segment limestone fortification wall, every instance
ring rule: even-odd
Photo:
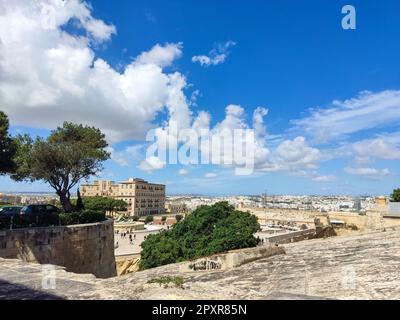
[[[314,229],[307,229],[309,230],[304,230],[296,231],[288,233],[280,234],[275,235],[264,238],[265,243],[283,244],[301,241],[305,240],[312,239],[314,238],[316,234],[316,230]]]
[[[400,219],[387,217],[387,213],[388,207],[377,207],[372,210],[368,210],[365,215],[359,215],[358,213],[350,212],[337,212],[331,211],[327,213],[324,213],[312,211],[299,210],[281,209],[269,209],[265,212],[263,208],[242,208],[243,211],[248,211],[257,216],[260,223],[264,223],[267,221],[278,221],[297,222],[297,225],[304,224],[308,225],[309,228],[315,228],[314,218],[320,219],[321,223],[325,225],[329,225],[328,219],[333,220],[340,220],[349,225],[351,224],[357,226],[358,230],[363,231],[383,230],[385,228],[389,228],[400,227]]]
[[[254,261],[276,255],[285,254],[285,250],[284,247],[272,246],[261,246],[261,247],[233,250],[226,253],[216,254],[180,264],[180,272],[216,271],[229,270]]]
[[[113,221],[109,220],[104,222],[91,224],[68,226],[42,228],[22,229],[0,231],[0,257],[7,259],[19,259],[29,263],[50,264],[65,267],[68,272],[83,274],[91,273],[100,278],[106,278],[116,276],[116,269],[114,251],[114,236]]]

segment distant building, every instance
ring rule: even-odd
[[[356,198],[354,201],[353,209],[358,212],[360,212],[362,208],[361,204],[361,200],[360,198]]]
[[[21,197],[19,196],[14,195],[2,194],[0,192],[0,203],[9,204],[20,204],[21,202]]]
[[[375,201],[377,206],[383,207],[387,206],[387,198],[383,196],[378,196],[380,197],[377,197]]]
[[[166,204],[166,212],[169,214],[183,214],[188,213],[188,209],[185,203],[179,202],[170,202]]]
[[[393,216],[397,216],[400,217],[400,202],[390,202],[389,205],[389,215]]]
[[[165,214],[165,185],[159,184],[153,184],[141,179],[130,178],[126,181],[116,183],[113,181],[108,181],[100,180],[96,181],[92,184],[82,184],[80,189],[82,197],[92,197],[97,196],[108,197],[123,200],[128,204],[128,211],[131,216],[140,216],[161,214]]]

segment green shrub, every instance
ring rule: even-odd
[[[183,218],[183,216],[181,215],[176,215],[175,218],[177,222],[181,221]]]
[[[148,280],[147,283],[150,284],[156,283],[165,288],[168,287],[169,284],[172,283],[178,288],[182,288],[183,290],[183,285],[184,281],[182,277],[175,277],[165,276],[162,276],[158,277]]]
[[[59,215],[61,223],[61,225],[65,226],[70,225],[78,224],[80,223],[79,220],[80,213],[63,213]]]
[[[391,197],[390,201],[393,202],[400,202],[400,188],[398,189],[394,189],[392,195],[391,193]]]
[[[107,220],[104,212],[93,211],[89,210],[86,210],[81,212],[75,213],[47,214],[33,215],[19,215],[12,217],[0,216],[0,230],[10,229],[11,223],[13,229],[29,228],[46,227],[62,225],[63,226],[101,222]]]
[[[253,236],[260,228],[256,217],[248,213],[237,211],[230,205],[226,202],[221,202],[211,206],[201,206],[185,219],[178,223],[171,229],[157,234],[151,235],[142,243],[141,262],[140,266],[142,270],[172,263],[180,262],[231,250],[257,246],[257,239]]]
[[[145,221],[146,224],[153,222],[153,216],[146,216]]]
[[[85,210],[81,212],[71,213],[63,213],[59,215],[61,222],[62,225],[67,226],[67,225],[84,224],[93,223],[105,221],[106,217],[105,212],[90,210]]]

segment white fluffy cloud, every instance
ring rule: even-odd
[[[312,181],[317,182],[332,182],[337,180],[337,177],[334,175],[320,175],[316,174],[312,177]]]
[[[300,176],[310,178],[317,182],[322,182],[320,176],[315,171],[318,167],[320,162],[323,160],[322,155],[319,149],[309,146],[304,137],[299,136],[291,140],[286,140],[282,142],[274,149],[270,151],[270,155],[266,157],[265,162],[258,163],[258,169],[262,171],[271,172],[285,172],[291,175]]]
[[[217,177],[217,174],[213,173],[207,173],[203,176],[207,179],[212,179]]]
[[[213,127],[210,126],[211,115],[205,111],[201,111],[192,121],[191,128],[198,133],[205,129],[209,131],[209,137],[211,141],[215,137],[223,136],[223,132],[232,132],[236,129],[250,129],[254,131],[254,141],[246,141],[245,136],[241,142],[249,144],[254,151],[254,165],[256,171],[267,172],[281,172],[306,177],[318,182],[330,182],[337,178],[332,175],[322,176],[315,172],[323,158],[321,152],[316,148],[309,146],[304,137],[297,137],[292,140],[285,140],[279,144],[276,148],[271,148],[267,147],[268,137],[267,129],[264,123],[264,117],[268,115],[268,110],[260,107],[255,109],[253,115],[253,122],[252,126],[248,125],[245,120],[246,116],[244,108],[238,105],[228,105],[225,110],[225,118]],[[202,154],[209,154],[211,159],[216,158],[221,159],[221,164],[226,161],[233,165],[224,165],[224,167],[237,167],[234,154],[237,150],[229,149],[225,149],[223,145],[206,145],[200,147],[199,152]],[[158,129],[162,142],[168,140],[168,127]]]
[[[61,1],[57,0],[27,1],[20,0],[12,1],[0,0],[2,9],[0,15],[0,108],[8,113],[13,124],[32,126],[43,128],[53,128],[66,120],[93,125],[102,129],[111,141],[143,139],[146,132],[150,129],[157,114],[166,108],[171,116],[184,124],[189,122],[189,108],[183,91],[186,86],[186,78],[178,72],[168,74],[162,69],[172,64],[181,54],[181,44],[157,45],[147,52],[141,54],[120,73],[105,61],[97,57],[91,46],[92,39],[98,42],[107,41],[116,32],[115,27],[93,17],[89,5],[78,0]],[[62,26],[71,21],[79,21],[73,25],[86,31],[86,35],[79,36],[68,33]]]
[[[345,170],[345,172],[352,175],[356,175],[366,179],[375,180],[381,180],[385,178],[386,177],[390,176],[391,173],[389,169],[379,169],[367,167],[347,167],[343,170]]]
[[[142,161],[145,148],[145,144],[137,144],[135,145],[129,146],[124,149],[121,151],[116,151],[112,146],[108,146],[107,151],[111,154],[111,158],[114,162],[123,167],[125,167],[129,166],[134,162],[140,162]]]
[[[189,171],[188,173],[188,170],[184,169],[180,169],[178,173],[180,173],[178,174],[184,176],[188,175]]]
[[[160,67],[166,67],[170,65],[177,59],[181,57],[182,53],[181,48],[182,50],[182,43],[176,43],[178,44],[171,43],[173,44],[166,44],[165,46],[161,46],[158,44],[153,47],[150,51],[140,54],[136,59],[136,63],[141,64],[154,64]]]
[[[188,129],[189,133],[186,132],[183,139],[179,136],[178,150],[184,145],[190,149],[189,154],[196,153],[194,158],[196,162],[189,162],[192,164],[206,164],[201,161],[205,156],[208,160],[208,163],[218,164],[225,167],[237,168],[244,166],[246,159],[243,153],[246,152],[246,155],[254,157],[248,153],[250,149],[255,151],[254,159],[256,167],[260,163],[264,163],[268,157],[270,152],[266,145],[266,129],[264,126],[263,117],[269,112],[263,108],[258,108],[254,111],[253,118],[253,125],[246,124],[246,116],[244,108],[238,105],[228,105],[225,110],[225,116],[222,121],[216,123],[213,127],[210,125],[211,119],[211,115],[205,111],[201,111],[195,116],[190,116],[188,124],[177,129]],[[176,138],[176,134],[171,128],[173,121],[169,120],[164,126],[155,130],[154,133],[157,138],[151,142],[156,142],[157,150],[164,152],[167,148],[167,140]],[[249,140],[245,130],[253,130],[255,133],[255,139]],[[236,148],[238,144],[242,144],[243,148],[239,155],[238,149]],[[239,136],[235,135],[236,128],[243,130]],[[227,135],[232,138],[231,144],[225,140]],[[186,134],[191,134],[189,140]],[[205,138],[209,143],[203,143]],[[158,155],[154,153],[146,156]],[[218,140],[221,143],[213,143]]]
[[[315,148],[308,146],[304,137],[298,137],[293,140],[287,140],[280,144],[277,149],[277,153],[284,163],[290,166],[296,167],[298,166],[305,167],[311,169],[316,168],[316,164],[321,158],[321,154],[319,150]]]
[[[110,146],[108,148],[107,146],[107,151],[110,153],[111,157],[112,160],[119,165],[123,167],[128,166],[129,163],[123,152],[116,152],[114,148]]]
[[[90,17],[86,20],[82,22],[84,27],[94,38],[95,39],[99,41],[103,41],[110,40],[112,35],[117,33],[116,32],[116,28],[114,26],[105,24],[104,22],[100,20],[94,19],[91,17],[90,13],[88,13],[88,17]]]
[[[241,143],[243,146],[246,145],[254,150],[254,164],[256,167],[265,162],[270,154],[270,151],[266,144],[267,133],[263,118],[268,114],[268,110],[260,107],[255,109],[253,116],[253,122],[252,126],[247,124],[245,118],[245,111],[243,107],[239,105],[228,105],[225,109],[225,117],[222,121],[218,123],[212,128],[209,127],[210,115],[206,114],[200,114],[196,120],[195,124],[202,128],[206,128],[210,130],[210,138],[213,139],[217,137],[222,136],[224,132],[232,132],[236,129],[248,130],[249,129],[254,131],[254,141],[248,141],[244,135],[240,141],[234,141],[236,146]],[[232,163],[235,163],[235,153],[238,150],[227,150],[221,145],[219,149],[215,147],[210,150],[206,148],[202,148],[201,152],[209,153],[211,158],[213,157],[220,158]],[[200,123],[203,125],[198,125]]]
[[[376,159],[395,160],[400,160],[400,134],[396,134],[383,136],[372,139],[367,139],[357,142],[356,142],[351,145],[354,156],[356,162],[361,163],[368,163]]]
[[[373,93],[367,91],[360,93],[357,97],[344,101],[334,100],[331,105],[326,108],[319,108],[311,110],[311,114],[305,118],[293,121],[296,128],[303,131],[314,138],[317,142],[327,142],[347,136],[360,131],[379,127],[385,125],[395,125],[400,123],[400,91],[396,91],[392,90]]]
[[[201,55],[193,56],[192,58],[192,62],[196,63],[200,63],[201,66],[212,66],[218,65],[224,63],[230,52],[229,51],[230,48],[236,45],[236,43],[232,41],[228,41],[222,44],[218,44],[215,48],[210,51],[208,55]]]
[[[309,117],[295,121],[295,126],[306,130],[299,137],[285,140],[275,147],[268,146],[269,137],[264,121],[269,111],[263,107],[254,110],[252,123],[247,124],[245,110],[239,105],[227,105],[224,119],[211,128],[211,114],[202,110],[195,116],[191,113],[189,105],[196,102],[198,91],[188,100],[184,91],[188,87],[185,76],[179,72],[169,72],[165,70],[182,56],[182,43],[159,44],[140,54],[120,71],[113,67],[106,61],[96,56],[96,46],[110,40],[117,32],[115,26],[93,16],[91,7],[81,0],[40,0],[34,1],[16,0],[12,1],[0,0],[0,108],[8,114],[13,124],[52,129],[64,121],[70,121],[92,125],[101,128],[111,142],[126,140],[143,140],[149,129],[159,125],[154,122],[160,112],[167,111],[168,122],[159,129],[167,137],[167,130],[171,122],[177,123],[180,129],[193,128],[197,133],[202,129],[209,129],[211,136],[220,134],[223,130],[253,129],[255,134],[254,148],[256,170],[267,172],[276,171],[306,176],[317,182],[328,182],[334,179],[332,175],[320,176],[315,171],[322,159],[321,151],[311,146],[303,136],[309,135],[326,141],[362,130],[400,121],[400,91],[386,91],[373,94],[366,91],[353,99],[342,101],[335,101],[327,108],[312,111]],[[351,146],[351,150],[359,162],[380,159],[400,160],[400,139],[384,137],[362,141]],[[147,172],[164,168],[166,163],[156,156],[143,160],[144,148],[142,144],[120,151],[110,150],[113,160],[122,166],[128,166],[133,159],[140,163],[139,168]],[[208,55],[192,57],[193,62],[198,62],[203,66],[219,65],[225,61],[235,43],[229,41],[217,46]],[[232,153],[226,154],[226,150],[208,150],[203,148],[200,152],[210,152],[232,159]],[[73,28],[78,29],[77,33],[68,32]],[[387,172],[377,171],[384,176]]]
[[[165,167],[166,165],[167,164],[160,159],[161,158],[155,157],[150,157],[148,158],[147,158],[140,163],[138,167],[139,169],[145,172],[150,173],[154,171],[159,170]]]
[[[202,130],[207,130],[210,141],[216,138],[223,136],[225,132],[233,133],[235,129],[249,129],[254,131],[254,140],[247,141],[245,135],[239,143],[250,145],[254,152],[254,170],[260,172],[281,172],[311,179],[316,182],[331,182],[337,178],[332,175],[321,176],[315,171],[318,167],[323,158],[319,149],[310,146],[302,136],[297,137],[292,140],[285,140],[279,144],[274,148],[270,148],[267,144],[269,140],[267,129],[264,122],[264,118],[268,115],[268,109],[259,107],[254,110],[252,127],[246,121],[245,109],[239,105],[228,105],[225,110],[225,116],[223,120],[217,123],[212,128],[210,124],[211,116],[208,112],[203,111],[199,112],[197,116],[191,118],[189,128],[198,134],[199,138]],[[235,168],[242,167],[235,162],[235,151],[232,147],[226,149],[224,144],[219,145],[207,144],[201,146],[195,138],[191,147],[199,153],[196,159],[201,158],[203,154],[208,154],[210,160],[217,158],[220,159],[220,165],[226,168]],[[158,150],[165,150],[165,143],[169,138],[170,132],[167,122],[167,126],[157,129],[158,143]],[[235,145],[239,142],[235,140]],[[187,144],[189,141],[183,141]],[[147,165],[143,168],[147,169]]]

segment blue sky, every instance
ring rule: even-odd
[[[0,58],[0,67],[0,108],[10,115],[12,133],[26,132],[35,135],[45,136],[64,120],[77,121],[100,127],[109,138],[113,159],[108,161],[101,175],[103,179],[121,180],[132,176],[167,184],[167,192],[171,194],[259,194],[267,190],[272,194],[387,194],[398,185],[400,152],[400,48],[399,1],[351,1],[357,12],[357,30],[343,30],[341,9],[348,1],[143,1],[90,1],[90,5],[74,0],[63,6],[57,0],[39,1],[63,14],[57,15],[55,28],[43,28],[43,24],[34,24],[42,18],[42,9],[17,0],[15,6],[0,0]],[[173,117],[192,124],[203,110],[210,118],[209,128],[218,128],[230,115],[250,128],[254,128],[253,113],[259,107],[269,110],[262,123],[266,133],[259,145],[266,155],[252,176],[236,177],[231,168],[206,165],[165,165],[143,170],[146,143],[144,137],[149,128],[162,126]],[[5,177],[0,177],[0,191],[50,191],[44,183],[16,183]],[[210,58],[208,65],[199,63],[194,57]],[[211,63],[219,54],[223,61]],[[6,31],[5,26],[12,26],[14,32]]]

